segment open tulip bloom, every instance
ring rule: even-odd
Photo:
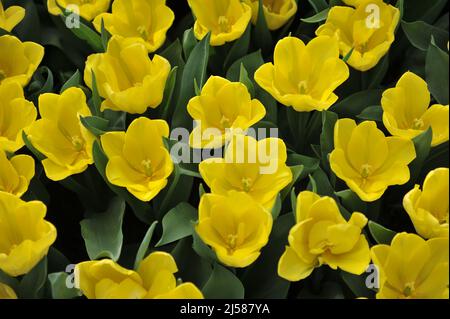
[[[3,299],[137,299],[152,317],[212,317],[223,314],[252,317],[282,317],[288,309],[271,307],[271,302],[229,303],[231,299],[319,299],[449,299],[449,81],[448,0],[381,0],[0,0],[0,304],[5,314]],[[214,305],[189,299],[222,299],[230,307]],[[295,304],[295,316],[300,317],[307,311]],[[160,299],[188,299],[169,302]]]

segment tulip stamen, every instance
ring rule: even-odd
[[[76,151],[78,152],[82,151],[84,147],[84,143],[83,139],[82,139],[78,136],[72,136],[71,139],[72,144]]]
[[[223,128],[230,128],[231,126],[231,122],[229,118],[225,116],[222,116],[221,121],[220,119],[220,124],[222,127]]]
[[[299,92],[301,95],[305,95],[307,93],[308,85],[307,81],[302,81],[298,84],[298,88]]]
[[[407,298],[412,296],[415,290],[414,285],[414,283],[407,283],[405,286],[404,290],[403,291],[404,296],[407,297]]]
[[[229,20],[226,16],[219,16],[218,21],[218,25],[221,33],[222,32],[230,32],[231,30],[231,26]]]
[[[144,40],[147,40],[148,39],[148,35],[147,28],[144,26],[139,26],[137,29],[137,31]]]
[[[154,174],[153,173],[152,161],[148,159],[144,160],[143,159],[142,163],[141,163],[144,168],[145,175],[149,177],[150,177]]]
[[[422,129],[423,128],[425,124],[423,120],[421,119],[417,119],[417,118],[413,120],[413,129],[418,130]]]
[[[253,182],[251,178],[242,178],[241,183],[242,181],[242,187],[243,191],[248,193],[249,191],[250,193]]]
[[[238,235],[236,234],[228,234],[226,242],[227,242],[227,249],[229,254],[232,254],[234,251],[236,247],[237,243]]]
[[[365,164],[361,166],[361,176],[363,179],[367,179],[372,173],[372,166],[369,164]]]

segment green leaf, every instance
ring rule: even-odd
[[[422,21],[415,21],[410,23],[408,22],[402,21],[402,28],[411,44],[415,47],[423,51],[427,51],[430,45],[433,36],[437,42],[441,45],[446,45],[448,40],[449,35],[447,31],[437,28]]]
[[[239,81],[240,75],[241,64],[243,64],[249,76],[252,81],[254,80],[254,74],[259,67],[264,64],[264,61],[260,49],[243,57],[234,62],[227,72],[226,77],[228,80],[235,82]]]
[[[312,24],[317,23],[319,23],[324,21],[327,19],[330,8],[327,8],[310,17],[301,19],[303,22]]]
[[[343,61],[345,62],[349,62],[348,61],[351,57],[354,51],[354,48],[351,48],[349,52],[343,57]]]
[[[297,195],[294,188],[291,191],[290,195],[290,199],[292,212],[294,216],[294,218],[296,218],[297,202]]]
[[[195,36],[192,27],[184,32],[183,37],[182,43],[183,45],[183,50],[184,56],[186,60],[189,58],[192,51],[197,44],[198,42]]]
[[[264,54],[269,54],[272,50],[273,40],[272,35],[269,29],[267,24],[266,19],[263,8],[263,0],[259,0],[259,4],[258,15],[256,25],[254,29],[253,36],[254,41],[256,47],[261,49]]]
[[[409,183],[414,184],[417,180],[421,173],[423,167],[430,153],[433,133],[431,127],[427,131],[418,136],[413,139],[414,144],[416,153],[416,159],[410,164],[409,169],[410,167],[411,177]]]
[[[28,90],[29,94],[32,101],[37,105],[39,96],[45,93],[49,93],[53,92],[54,83],[54,79],[52,71],[46,66],[43,66],[38,68],[34,74],[30,84],[29,83]]]
[[[358,197],[358,195],[351,190],[346,190],[338,192],[336,194],[341,200],[343,206],[348,210],[352,212],[358,212],[365,213],[367,210],[367,204]]]
[[[217,261],[217,257],[215,253],[209,246],[205,244],[195,230],[192,235],[193,237],[193,242],[192,247],[193,249],[198,255],[199,256],[208,261],[211,263],[213,263]]]
[[[72,299],[78,297],[82,295],[78,289],[74,288],[68,288],[68,281],[70,281],[69,274],[65,272],[59,272],[57,273],[52,273],[48,275],[48,281],[49,279],[51,297],[54,299]]]
[[[178,205],[167,213],[164,217],[162,221],[163,229],[163,233],[161,238],[155,247],[158,247],[177,241],[188,236],[192,235],[193,231],[192,222],[195,222],[198,218],[198,214],[196,209],[187,203],[183,202]]]
[[[149,227],[140,245],[137,253],[136,256],[134,264],[134,269],[137,270],[142,260],[145,258],[149,248],[150,243],[152,239],[154,231],[158,223],[158,221],[154,221]]]
[[[24,275],[20,283],[16,292],[18,297],[28,299],[36,299],[42,297],[43,290],[45,283],[47,279],[47,259],[45,256],[30,272]]]
[[[388,72],[390,63],[389,54],[386,54],[382,59],[377,65],[376,67],[369,71],[367,73],[368,88],[371,89],[377,89],[380,85]]]
[[[306,178],[312,173],[319,168],[320,162],[320,160],[314,157],[310,157],[294,153],[290,153],[292,154],[288,154],[288,158],[287,162],[289,166],[295,166],[302,165],[303,169],[300,175],[299,180],[305,179]]]
[[[239,39],[235,41],[233,45],[229,51],[225,59],[223,67],[226,70],[237,60],[241,58],[246,55],[248,51],[250,46],[251,32],[251,24],[249,24],[245,32]]]
[[[166,82],[166,83],[164,91],[163,100],[160,107],[161,109],[161,118],[165,120],[169,120],[170,112],[170,106],[172,102],[174,94],[177,78],[178,67],[176,65],[171,71]]]
[[[350,96],[344,99],[331,107],[330,111],[337,113],[339,116],[339,118],[354,118],[358,115],[365,109],[369,106],[374,105],[379,105],[383,91],[383,90],[375,89],[377,90],[369,90],[361,91]]]
[[[357,118],[361,120],[365,120],[381,122],[383,121],[383,112],[384,112],[381,106],[377,105],[373,106],[370,106],[363,110],[357,117]]]
[[[431,93],[438,102],[443,105],[449,105],[449,54],[438,48],[433,38],[427,52],[426,63],[425,70],[426,68],[426,79]]]
[[[323,111],[322,114],[322,132],[320,136],[321,152],[321,157],[322,165],[329,173],[330,169],[330,166],[328,158],[330,153],[334,150],[334,131],[335,125],[338,119],[337,114],[329,111]]]
[[[106,29],[104,23],[104,19],[102,19],[101,24],[101,39],[102,43],[103,51],[106,52],[108,47],[108,43],[111,37],[111,35]]]
[[[203,288],[202,291],[206,299],[243,299],[245,291],[242,283],[239,278],[230,271],[222,266],[218,264],[214,264],[214,268],[211,276]]]
[[[92,69],[92,96],[89,104],[91,107],[92,114],[95,116],[100,116],[101,114],[100,110],[101,108],[102,100],[99,94],[96,78],[94,71]]]
[[[46,156],[39,152],[32,144],[25,132],[26,131],[22,131],[22,138],[25,144],[25,145],[33,154],[39,161],[42,161],[46,159]]]
[[[271,211],[272,216],[273,220],[276,220],[280,214],[281,212],[282,206],[282,202],[280,194],[277,197],[273,207]]]
[[[369,221],[368,225],[370,232],[372,236],[378,244],[381,244],[390,245],[392,240],[395,236],[396,232],[393,231],[384,227],[377,223],[372,221]]]
[[[432,24],[440,15],[447,4],[449,0],[434,0],[432,1],[414,0],[401,1],[404,2],[404,13],[403,17],[405,21],[423,21],[427,23]]]
[[[206,74],[209,57],[210,44],[210,33],[206,36],[194,47],[184,68],[180,92],[175,113],[172,122],[172,127],[183,127],[188,129],[192,129],[192,120],[187,111],[187,105],[190,99],[195,96],[194,79],[195,79],[200,87],[203,87],[206,80]]]
[[[252,98],[256,97],[255,96],[255,88],[252,82],[249,77],[248,73],[243,63],[241,63],[240,71],[239,82],[243,83],[247,88]]]
[[[176,39],[175,41],[170,44],[167,48],[160,53],[160,55],[168,60],[172,66],[177,66],[181,69],[185,64],[185,62],[183,58],[183,48],[181,43],[179,39]]]
[[[82,83],[81,73],[80,73],[78,69],[77,69],[73,75],[68,79],[62,87],[60,91],[60,93],[62,93],[69,88],[74,87],[79,87]]]
[[[315,12],[320,12],[328,8],[328,4],[326,0],[308,0],[308,1],[313,8],[314,8]]]
[[[80,121],[84,127],[90,131],[93,134],[98,137],[104,134],[108,131],[109,121],[100,117],[96,116],[94,116],[84,117],[80,116]]]
[[[81,233],[85,243],[87,252],[91,260],[95,260],[103,258],[108,258],[116,261],[119,259],[123,242],[122,224],[126,205],[122,199],[115,197],[110,203],[107,211],[100,213],[96,213],[80,222],[81,228]]]
[[[294,186],[300,179],[305,169],[305,166],[303,165],[295,165],[297,166],[293,166],[289,167],[292,173],[293,178],[291,182],[286,188],[282,190],[281,195],[281,199],[284,200],[289,194]]]
[[[74,27],[68,28],[75,36],[82,40],[86,41],[91,47],[93,49],[97,52],[103,52],[103,48],[102,39],[100,35],[82,22],[80,18],[75,13],[69,12],[66,10],[60,10],[63,12],[60,16],[64,24],[67,25],[66,22],[69,19],[79,19],[79,27]]]
[[[322,196],[329,196],[334,197],[334,190],[327,176],[323,170],[319,168],[312,175],[312,181],[315,181],[317,189],[315,192],[316,193]]]
[[[343,280],[353,293],[357,299],[362,297],[369,298],[371,299],[374,298],[375,293],[366,286],[366,281],[367,275],[368,274],[364,273],[361,275],[356,275],[341,271],[341,276]]]
[[[284,251],[286,246],[289,232],[294,225],[295,221],[292,214],[284,214],[275,221],[268,243],[261,251],[261,255],[244,273],[241,278],[245,288],[245,297],[252,299],[279,299],[287,297],[290,283],[282,278],[278,274],[278,262]]]

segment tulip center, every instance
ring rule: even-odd
[[[253,180],[250,178],[242,178],[241,183],[242,181],[242,187],[243,191],[248,193],[249,192],[251,191],[251,188],[253,184]]]
[[[71,142],[76,151],[78,152],[82,151],[84,147],[84,143],[83,139],[78,136],[75,136],[71,137]]]
[[[369,164],[365,164],[361,166],[361,177],[365,179],[367,179],[372,173],[373,167]]]
[[[305,95],[307,91],[308,87],[308,85],[307,81],[300,81],[300,83],[298,85],[298,90],[301,95]]]
[[[231,254],[233,253],[235,249],[237,244],[237,240],[238,238],[237,234],[228,234],[228,235],[226,240],[228,253]]]
[[[411,297],[414,293],[415,289],[414,285],[415,286],[414,282],[405,284],[403,292],[403,295],[408,298],[409,297]]]
[[[0,82],[4,80],[6,77],[6,72],[4,70],[0,69]]]
[[[153,173],[152,161],[148,159],[144,160],[143,159],[142,163],[141,163],[144,169],[144,172],[146,176],[150,177],[154,174]]]
[[[228,117],[224,116],[223,115],[220,121],[220,125],[224,128],[230,128],[231,126],[231,121]]]
[[[229,20],[226,16],[219,16],[218,20],[218,24],[220,32],[226,33],[231,31],[231,26]]]
[[[148,34],[147,29],[146,27],[141,25],[137,29],[137,31],[144,40],[147,40],[148,38]]]
[[[418,130],[422,129],[423,128],[425,124],[423,120],[421,119],[417,119],[417,118],[413,120],[413,129]]]

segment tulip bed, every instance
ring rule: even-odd
[[[449,15],[448,0],[93,0],[0,0],[0,299],[31,298],[147,299],[250,298],[379,298],[449,298],[449,54]]]

